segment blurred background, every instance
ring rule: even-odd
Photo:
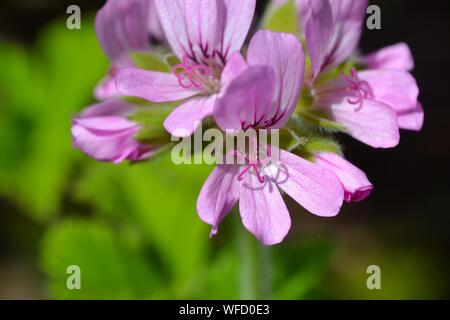
[[[250,282],[258,277],[247,268],[252,264],[251,247],[255,245],[232,215],[225,219],[219,235],[209,240],[209,227],[199,220],[195,208],[197,195],[211,168],[207,166],[174,166],[166,155],[148,163],[134,165],[98,163],[72,148],[70,132],[71,116],[93,102],[92,90],[106,72],[109,64],[98,44],[93,27],[94,14],[105,2],[100,0],[2,0],[0,4],[0,299],[232,299],[256,297]],[[288,299],[450,299],[449,277],[450,219],[448,207],[450,149],[447,142],[450,137],[448,93],[450,85],[448,28],[450,18],[442,0],[426,6],[421,0],[371,1],[382,8],[382,30],[364,31],[361,48],[366,53],[402,41],[409,44],[415,57],[416,67],[413,73],[422,89],[420,98],[425,110],[425,126],[421,133],[403,132],[400,146],[392,150],[374,150],[344,136],[340,136],[347,158],[365,171],[376,189],[363,203],[345,205],[337,218],[325,219],[309,214],[291,200],[287,200],[294,226],[284,243],[263,252],[273,262],[265,267],[271,279],[261,279],[259,285],[265,288],[265,298]],[[67,6],[78,4],[82,11],[82,30],[68,30],[65,24]],[[68,290],[66,285],[68,265],[80,265],[82,277],[82,290]],[[381,290],[368,290],[366,268],[377,264],[381,269]],[[263,12],[266,1],[258,0],[258,15]]]

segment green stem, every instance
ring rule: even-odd
[[[240,299],[245,300],[251,300],[270,299],[272,295],[272,277],[271,252],[270,248],[262,245],[245,229],[241,222],[238,210],[235,208],[233,213],[235,222],[235,231],[237,238],[236,244],[240,262],[239,283]]]

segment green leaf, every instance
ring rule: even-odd
[[[263,25],[263,29],[272,30],[278,32],[297,34],[298,32],[298,17],[297,17],[295,4],[293,0],[289,0],[276,8],[274,6],[268,10],[266,21]]]

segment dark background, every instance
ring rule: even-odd
[[[449,254],[450,244],[450,214],[449,210],[450,190],[449,176],[450,154],[449,142],[450,134],[450,108],[449,104],[450,82],[449,54],[450,50],[449,32],[450,28],[450,13],[446,7],[448,1],[398,0],[381,1],[370,1],[380,6],[382,11],[382,30],[365,30],[361,44],[362,52],[368,53],[388,45],[403,41],[410,46],[415,58],[415,69],[413,73],[421,89],[420,98],[425,111],[425,124],[421,133],[403,131],[400,146],[390,150],[376,150],[343,136],[341,138],[347,158],[365,171],[375,187],[373,194],[362,203],[346,205],[338,217],[327,220],[318,220],[311,215],[293,215],[293,220],[298,224],[293,232],[298,233],[331,232],[347,243],[347,255],[351,258],[353,249],[370,251],[373,244],[367,234],[383,239],[383,243],[375,242],[388,250],[418,250],[424,253],[424,259],[435,260],[438,266],[433,276],[443,283],[439,293],[442,298],[450,298],[450,292],[447,271],[450,264]],[[0,4],[0,38],[32,46],[40,28],[55,17],[63,15],[69,4],[78,4],[83,12],[98,10],[103,5],[103,0],[43,0],[39,1],[21,0],[2,0]],[[39,233],[30,221],[19,215],[15,215],[10,203],[0,198],[0,258],[13,248],[7,243],[10,236],[8,226],[21,225],[27,230]],[[260,0],[258,9],[261,13],[266,1]]]

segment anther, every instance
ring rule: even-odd
[[[203,84],[200,82],[198,82],[194,79],[200,79],[202,75],[207,75],[211,73],[210,68],[200,65],[191,65],[189,58],[185,55],[183,58],[183,64],[178,64],[173,67],[173,72],[178,79],[180,86],[187,89],[194,87],[201,88]],[[185,84],[184,82],[185,78],[189,80],[189,84]],[[201,74],[196,73],[201,70]],[[180,70],[181,68],[181,72],[177,72]]]
[[[359,109],[361,108],[363,103],[363,99],[373,97],[373,93],[372,89],[367,81],[360,81],[357,72],[355,68],[352,68],[351,71],[352,78],[347,77],[343,73],[341,76],[342,79],[348,83],[349,83],[349,89],[356,91],[356,92],[358,96],[356,100],[348,99],[348,103],[355,105],[359,104],[358,110]]]

